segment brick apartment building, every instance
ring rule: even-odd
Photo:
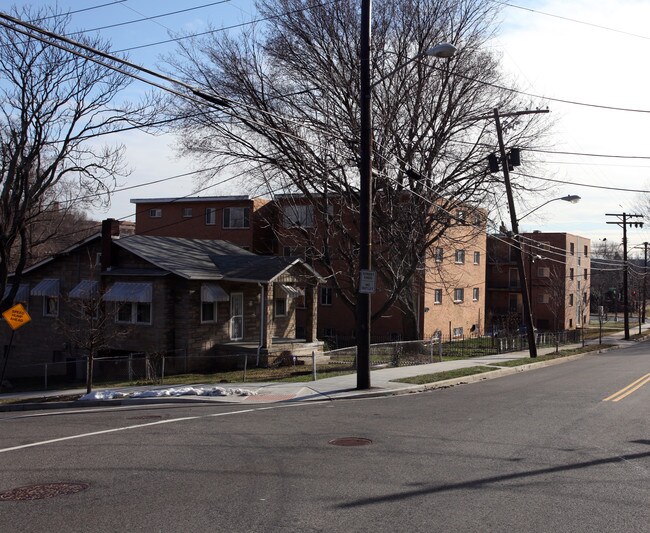
[[[354,340],[356,317],[344,298],[353,298],[354,271],[358,258],[341,242],[346,236],[335,235],[329,243],[329,253],[338,255],[338,260],[329,261],[332,268],[326,268],[320,259],[324,253],[323,234],[328,231],[327,217],[341,217],[342,224],[352,232],[357,231],[353,212],[329,198],[327,206],[315,206],[303,196],[279,195],[272,201],[254,200],[244,196],[190,198],[136,199],[136,234],[182,236],[188,238],[215,238],[227,240],[258,253],[300,257],[310,263],[327,280],[319,287],[318,304],[318,337],[344,342]],[[466,214],[462,208],[453,214],[457,221],[425,256],[412,284],[410,296],[420,338],[428,338],[435,333],[457,337],[483,332],[485,321],[485,303],[486,241],[484,216],[472,216],[472,220],[465,222]],[[405,314],[398,305],[391,305],[372,324],[374,342],[406,338]],[[373,309],[379,309],[386,302],[385,289],[379,276],[378,291],[371,298]],[[304,333],[306,317],[299,298],[296,319],[297,337]],[[233,227],[233,215],[236,211],[237,224]]]
[[[539,331],[550,331],[569,330],[581,327],[589,322],[591,244],[589,239],[568,233],[533,232],[522,234],[522,251],[534,325]],[[522,316],[521,284],[518,274],[515,251],[512,239],[502,234],[487,236],[488,263],[487,268],[487,325],[496,330],[517,328],[523,323]]]

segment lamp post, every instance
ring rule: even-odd
[[[359,276],[363,277],[369,274],[368,278],[372,280],[371,264],[372,206],[372,111],[371,105],[372,89],[375,85],[419,58],[425,56],[447,58],[452,56],[456,50],[455,46],[445,43],[438,45],[397,66],[394,70],[373,84],[371,80],[370,58],[371,48],[371,12],[372,0],[361,0],[360,61],[360,146],[359,150],[360,188],[360,224]],[[370,389],[370,330],[371,318],[370,295],[374,291],[374,287],[366,287],[359,283],[357,299],[357,389]]]
[[[539,209],[552,202],[562,200],[574,204],[578,203],[581,199],[581,197],[577,195],[567,195],[567,196],[555,198],[549,200],[534,208],[518,218],[519,223],[523,218],[528,216]]]

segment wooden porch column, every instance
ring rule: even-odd
[[[260,317],[261,339],[262,348],[266,349],[270,349],[272,342],[273,321],[272,308],[273,301],[272,296],[272,283],[267,283],[262,286],[261,293],[261,313]]]
[[[305,305],[306,309],[305,322],[305,332],[306,342],[313,342],[317,341],[317,296],[316,298],[317,285],[307,285],[305,288]]]

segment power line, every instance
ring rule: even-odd
[[[29,22],[39,22],[56,18],[65,17],[69,15],[93,10],[108,6],[109,6],[126,2],[128,0],[116,0],[114,1],[98,5],[65,12],[35,19]]]
[[[66,34],[67,35],[76,35],[124,26],[141,22],[154,20],[160,18],[188,12],[229,2],[232,0],[221,0],[219,1],[192,7],[151,16],[146,16],[141,18],[103,26],[78,31]]]
[[[515,173],[522,177],[544,181],[563,184],[564,185],[570,185],[582,187],[616,191],[624,192],[639,193],[650,193],[650,190],[634,189],[623,188],[606,186],[602,186],[590,184],[575,182],[564,180],[558,180],[550,178],[544,178],[520,172]]]
[[[646,40],[650,40],[650,37],[643,35],[613,28],[606,26],[588,22],[581,20],[538,10],[498,0],[492,0],[493,3],[499,4],[521,10],[543,15],[546,16],[563,20],[574,23],[608,31],[630,36]]]

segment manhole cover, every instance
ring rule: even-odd
[[[74,494],[87,489],[90,485],[86,483],[51,483],[45,484],[33,485],[11,489],[0,493],[0,501],[21,501],[43,499],[66,495]]]
[[[153,420],[162,419],[163,417],[159,415],[143,415],[141,416],[135,416],[127,418],[130,420]]]
[[[370,439],[355,437],[343,437],[345,438],[340,438],[329,441],[329,444],[340,446],[360,446],[372,444],[372,442]]]

